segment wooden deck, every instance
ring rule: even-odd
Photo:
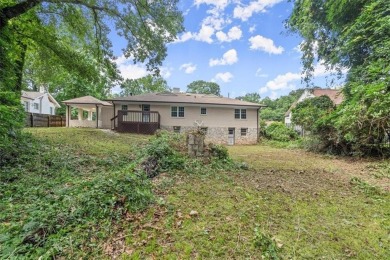
[[[112,130],[113,129],[119,132],[135,133],[140,134],[154,134],[160,127],[160,113],[153,111],[141,111],[123,110],[119,110],[118,115],[111,119]]]

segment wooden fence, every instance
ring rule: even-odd
[[[41,114],[30,113],[26,113],[26,117],[25,124],[26,127],[62,127],[66,126],[66,117],[64,116],[49,115]]]

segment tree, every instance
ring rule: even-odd
[[[207,82],[202,80],[198,80],[191,83],[187,86],[187,91],[188,93],[207,94],[213,94],[219,96],[220,96],[220,87],[217,83],[213,82]]]
[[[266,106],[268,106],[260,110],[260,115],[261,119],[271,121],[278,121],[282,122],[284,120],[285,114],[290,107],[302,94],[304,90],[303,89],[300,89],[292,91],[286,96],[282,96],[274,100],[273,100],[268,97],[266,97],[260,101],[260,103]]]
[[[149,75],[148,76],[137,79],[127,79],[121,84],[121,88],[122,90],[120,94],[120,96],[138,95],[140,94],[157,92],[161,92],[168,91],[170,90],[165,79],[164,78],[155,76]]]
[[[292,109],[292,121],[295,125],[299,125],[307,131],[316,131],[315,126],[318,121],[324,116],[332,112],[335,106],[331,99],[327,96],[322,96],[311,98],[306,99],[298,103],[295,108]]]
[[[305,71],[305,81],[310,80],[315,60],[321,60],[329,69],[334,68],[340,71],[347,67],[348,71],[345,85],[343,89],[345,100],[341,106],[322,123],[323,129],[330,131],[323,134],[323,140],[335,140],[332,146],[337,149],[339,143],[346,143],[350,153],[368,154],[379,153],[384,153],[384,149],[381,143],[390,128],[390,91],[389,87],[390,81],[390,25],[389,20],[390,6],[387,0],[364,0],[348,1],[330,0],[326,1],[306,0],[295,0],[293,11],[287,23],[287,27],[292,31],[300,34],[304,39],[301,49],[303,53],[302,60]]]
[[[235,99],[238,99],[244,101],[255,103],[261,103],[261,99],[260,95],[256,92],[252,93],[248,93],[244,96],[240,96]]]
[[[24,66],[29,52],[34,52],[40,54],[45,53],[47,59],[55,58],[59,61],[58,65],[69,72],[92,82],[96,77],[103,78],[98,75],[111,76],[117,73],[113,64],[113,55],[111,49],[111,43],[108,37],[111,21],[117,33],[125,38],[128,43],[124,53],[125,57],[130,57],[136,62],[145,62],[148,69],[158,74],[158,69],[166,55],[167,50],[165,44],[174,40],[177,34],[183,30],[183,18],[177,8],[177,0],[163,0],[151,1],[137,0],[133,1],[119,0],[26,0],[22,1],[8,0],[0,3],[0,68],[0,80],[2,89],[11,89],[17,92],[20,91]]]

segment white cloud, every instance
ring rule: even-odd
[[[229,30],[227,34],[221,31],[217,32],[216,35],[217,39],[221,42],[231,42],[231,41],[240,39],[242,37],[242,33],[241,29],[237,26],[234,26]]]
[[[282,0],[256,0],[258,1],[253,1],[248,4],[250,5],[244,5],[246,6],[240,5],[235,7],[234,12],[234,18],[236,18],[240,19],[244,21],[248,20],[253,14],[261,12],[265,12],[267,8],[269,8],[278,3],[284,1]]]
[[[254,25],[250,27],[249,30],[250,33],[254,33],[256,29],[256,25]]]
[[[119,57],[115,60],[115,61],[121,74],[124,79],[137,79],[145,76],[149,74],[149,73],[144,65],[140,64],[134,64],[132,58],[127,58],[123,55]]]
[[[220,59],[210,59],[209,64],[210,68],[211,67],[219,65],[231,65],[237,62],[238,60],[238,58],[237,53],[235,49],[231,49],[223,54],[223,57]]]
[[[260,73],[262,72],[262,68],[258,68],[255,74],[256,77],[265,78],[269,77],[268,76],[267,74]]]
[[[230,82],[233,77],[233,76],[230,72],[226,72],[224,73],[217,73],[213,79],[211,80],[214,81],[221,81],[225,83]]]
[[[202,25],[202,26],[199,32],[194,38],[199,41],[207,42],[208,43],[212,43],[213,41],[212,37],[215,31],[216,30],[212,27],[207,25]]]
[[[231,23],[231,21],[230,19],[221,17],[221,14],[217,12],[217,13],[207,17],[203,19],[202,24],[202,26],[210,26],[216,30],[222,30],[223,27]]]
[[[217,9],[221,10],[225,9],[225,8],[229,3],[231,1],[227,0],[195,0],[194,3],[198,8],[200,4],[214,5]]]
[[[260,87],[259,93],[262,94],[266,93],[268,90],[268,88],[266,87],[262,87],[261,89]]]
[[[161,67],[160,70],[160,74],[163,78],[168,79],[172,74],[173,68],[169,67]]]
[[[277,90],[290,88],[290,89],[295,87],[295,85],[290,83],[292,82],[301,79],[301,74],[288,72],[288,73],[281,75],[279,75],[274,79],[266,83],[266,87],[271,90]]]
[[[196,36],[191,32],[186,32],[184,33],[176,39],[173,43],[180,43],[185,42],[189,40],[194,38]]]
[[[250,49],[253,50],[260,50],[264,51],[268,53],[275,54],[279,54],[283,53],[284,49],[284,48],[280,46],[278,47],[275,46],[273,40],[271,39],[266,38],[260,35],[259,35],[249,38],[249,40],[251,44]]]
[[[183,64],[180,66],[180,70],[184,70],[186,72],[184,73],[191,74],[196,70],[197,66],[191,63],[185,63],[187,64]]]

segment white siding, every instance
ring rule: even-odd
[[[40,97],[33,100],[22,98],[21,101],[22,104],[25,108],[25,102],[28,102],[28,110],[25,109],[26,111],[31,113],[46,114],[51,114],[51,109],[49,108],[52,108],[52,115],[55,115],[55,105],[50,101],[47,92]]]

